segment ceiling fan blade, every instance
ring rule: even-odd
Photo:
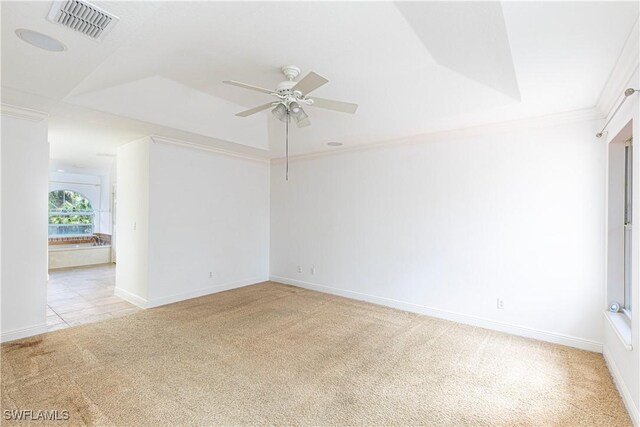
[[[291,89],[294,91],[298,91],[305,95],[309,94],[312,91],[320,87],[328,82],[328,80],[314,72],[310,72]]]
[[[267,109],[271,107],[273,103],[270,103],[272,102],[259,106],[253,108],[236,114],[234,115],[241,117],[246,117]]]
[[[347,113],[354,114],[358,108],[357,104],[327,99],[315,97],[312,97],[313,103],[311,106],[321,108]]]
[[[229,81],[223,81],[223,83],[243,88],[251,90],[265,93],[269,94],[274,93],[274,91],[256,86],[244,83],[231,80],[227,80]]]
[[[304,119],[300,120],[296,122],[297,127],[299,128],[306,127],[310,125],[311,125],[310,119],[307,117]]]

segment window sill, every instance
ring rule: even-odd
[[[633,349],[632,345],[631,324],[628,318],[625,314],[621,313],[614,313],[606,310],[603,312],[605,317],[608,321],[625,348],[625,349],[630,351]]]

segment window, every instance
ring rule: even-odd
[[[624,165],[624,296],[623,309],[630,317],[632,309],[631,289],[632,285],[631,279],[632,251],[632,208],[633,190],[632,186],[633,170],[633,153],[632,138],[628,138],[625,142]]]
[[[632,288],[632,261],[639,256],[635,252],[632,256],[633,239],[632,232],[633,196],[637,194],[637,188],[632,188],[633,174],[633,120],[629,120],[611,140],[608,144],[607,211],[607,265],[606,308],[618,307],[614,316],[608,312],[608,318],[615,320],[612,324],[626,346],[630,346],[632,310],[638,311],[637,307],[633,307],[632,298],[638,299]]]
[[[49,237],[61,237],[93,235],[94,231],[94,211],[92,206],[88,199],[80,193],[69,190],[58,190],[49,193],[49,224],[48,231]]]

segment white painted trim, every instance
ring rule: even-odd
[[[626,385],[613,357],[607,347],[604,345],[603,352],[603,356],[617,388],[635,427],[636,426],[640,426],[640,414],[633,400],[630,392]]]
[[[23,338],[41,334],[47,332],[47,327],[46,323],[42,324],[20,329],[6,332],[3,332],[0,336],[0,342],[4,343],[7,342]]]
[[[328,156],[357,151],[414,143],[420,143],[437,140],[460,138],[492,134],[493,133],[515,131],[525,129],[545,127],[583,121],[600,120],[606,119],[604,114],[596,108],[587,108],[571,111],[521,119],[484,124],[465,128],[457,128],[430,132],[380,141],[355,145],[327,151],[318,151],[294,156],[290,156],[290,160],[311,158]],[[204,144],[158,135],[149,135],[150,140],[155,143],[161,143],[184,147],[262,163],[275,163],[284,161],[284,157],[269,158],[271,154],[269,151],[264,151],[264,155],[243,153],[219,148]]]
[[[48,113],[19,106],[1,103],[1,115],[37,122],[47,119],[50,115]]]
[[[515,131],[525,129],[545,127],[583,121],[602,120],[606,117],[597,108],[588,108],[578,110],[522,119],[485,124],[471,127],[445,130],[430,132],[387,140],[350,146],[327,151],[319,151],[289,157],[292,160],[321,157],[384,147],[396,146],[414,143],[421,143],[438,140],[460,138],[492,134],[493,133]],[[219,148],[203,144],[157,135],[149,135],[150,140],[155,143],[161,143],[189,148],[262,163],[276,163],[284,161],[284,157],[269,158],[271,152],[265,151],[263,156],[243,153]]]
[[[454,312],[379,296],[361,293],[277,276],[270,276],[272,281],[283,283],[321,292],[373,303],[456,322],[521,336],[595,352],[602,352],[602,343],[590,340],[558,333],[502,322],[495,321],[477,316]]]
[[[149,301],[121,288],[115,288],[114,293],[117,296],[143,309],[151,308],[195,298],[224,291],[238,288],[268,281],[269,279],[265,277],[258,277],[256,278],[241,280],[211,287],[201,288],[196,290],[154,299]],[[7,332],[3,332],[0,336],[0,341],[2,343],[48,332],[47,331],[47,325],[43,324],[21,329]]]
[[[603,310],[603,314],[619,339],[624,348],[629,351],[633,350],[631,339],[631,326],[624,318],[625,315],[621,313],[613,313],[607,310]]]
[[[614,107],[616,102],[621,99],[628,83],[633,74],[640,64],[640,19],[637,19],[634,26],[631,31],[612,71],[597,101],[597,108],[604,114],[608,116]]]
[[[203,144],[187,141],[162,136],[152,135],[148,137],[155,143],[160,143],[184,147],[213,153],[248,160],[264,163],[270,163],[268,158],[223,149]]]
[[[407,144],[416,144],[428,142],[474,137],[504,132],[516,131],[526,129],[546,127],[584,121],[604,120],[605,116],[596,108],[587,108],[578,110],[541,116],[537,117],[493,123],[463,128],[437,131],[389,140],[345,147],[327,151],[318,151],[310,153],[290,156],[289,160],[307,159],[341,154],[373,149],[400,146]],[[280,163],[284,161],[285,157],[271,158],[271,163]]]
[[[119,297],[132,304],[144,309],[149,308],[149,305],[147,300],[139,296],[132,293],[121,288],[116,287],[114,290],[114,295]]]
[[[224,291],[251,285],[263,282],[268,281],[268,278],[262,277],[258,277],[256,278],[246,279],[209,287],[197,289],[192,291],[171,295],[154,299],[149,301],[147,308],[156,307],[178,302],[199,297]]]

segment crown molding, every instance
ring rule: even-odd
[[[622,96],[630,80],[634,73],[638,68],[640,63],[640,18],[638,18],[635,23],[626,41],[615,65],[598,99],[596,106],[605,116],[608,116],[615,104]]]
[[[335,149],[330,151],[318,151],[299,155],[289,156],[289,160],[305,159],[335,155],[372,149],[379,148],[454,139],[474,137],[498,133],[554,126],[576,122],[586,121],[605,120],[605,115],[596,108],[583,109],[529,118],[494,123],[470,127],[424,133],[411,136]],[[272,158],[271,163],[279,163],[285,160],[285,157]]]
[[[19,106],[7,104],[2,103],[0,111],[3,116],[7,116],[30,121],[37,122],[43,121],[49,117],[48,113]]]
[[[244,159],[261,163],[269,163],[269,159],[258,156],[227,150],[203,144],[156,135],[150,135],[149,137],[152,142],[165,144],[183,147],[203,151],[209,152],[226,156],[231,157]]]

